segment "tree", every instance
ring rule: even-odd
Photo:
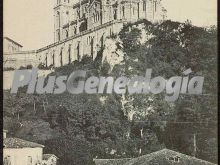
[[[217,156],[212,154],[212,148],[217,144],[216,117],[217,111],[216,88],[217,80],[216,65],[217,51],[216,32],[216,28],[205,29],[193,26],[189,22],[183,23],[168,21],[156,24],[153,24],[145,20],[135,23],[125,25],[118,36],[109,39],[103,49],[99,51],[97,58],[93,61],[90,57],[86,56],[80,61],[76,61],[71,64],[58,68],[48,76],[55,75],[69,75],[76,70],[83,70],[87,71],[86,78],[93,76],[111,76],[115,78],[124,75],[129,78],[136,75],[145,75],[146,69],[151,67],[153,70],[152,77],[161,76],[167,78],[178,75],[182,76],[182,72],[189,68],[193,70],[192,76],[197,75],[201,75],[205,77],[204,91],[205,95],[198,96],[186,95],[180,95],[179,99],[173,103],[169,103],[164,100],[165,93],[155,95],[151,94],[115,95],[117,94],[107,95],[103,94],[91,95],[85,94],[73,95],[66,92],[59,95],[29,95],[25,94],[25,88],[21,89],[17,96],[5,92],[4,111],[4,126],[12,129],[15,136],[22,137],[27,137],[31,140],[40,141],[45,144],[47,152],[56,154],[60,159],[60,164],[91,164],[92,158],[96,157],[101,158],[117,158],[134,157],[156,151],[165,146],[183,153],[194,155],[199,158],[216,162]],[[111,49],[113,61],[106,56]],[[25,126],[21,128],[17,122]],[[31,129],[26,128],[29,123]],[[120,62],[116,63],[118,57]],[[47,138],[46,134],[50,134]]]

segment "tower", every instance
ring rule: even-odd
[[[120,22],[134,22],[142,19],[146,19],[150,21],[156,21],[161,20],[165,18],[165,9],[162,13],[162,7],[160,1],[162,0],[54,0],[55,4],[54,9],[54,42],[56,42],[81,33],[84,31],[93,29],[107,23]]]
[[[57,42],[63,39],[66,34],[67,36],[68,32],[64,31],[63,28],[63,27],[69,23],[69,19],[71,10],[71,4],[70,0],[54,0],[55,4],[54,11],[54,41]]]
[[[110,21],[111,19],[110,20],[111,15],[110,17],[111,11],[111,1],[109,0],[103,0],[101,1],[102,9],[101,7],[102,12],[101,10],[102,14],[102,23],[105,23]]]

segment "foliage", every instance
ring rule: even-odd
[[[11,71],[15,70],[15,69],[11,67],[7,67],[2,69],[4,70],[2,71]]]
[[[41,62],[38,66],[38,69],[45,70],[47,70],[53,68],[53,64],[48,67],[46,66],[42,63]]]
[[[146,68],[153,68],[153,73],[152,77],[157,76],[169,77],[179,75],[181,76],[183,71],[190,68],[194,71],[192,75],[202,75],[205,77],[204,92],[206,95],[197,96],[183,95],[174,103],[169,103],[164,100],[164,94],[132,95],[90,95],[86,94],[74,95],[68,93],[64,93],[59,95],[31,95],[25,94],[25,88],[21,89],[19,94],[13,96],[5,90],[4,103],[4,125],[5,129],[10,129],[11,135],[43,143],[46,147],[45,149],[47,153],[53,153],[59,157],[60,164],[76,164],[80,165],[91,164],[92,158],[120,158],[133,157],[159,150],[165,146],[183,153],[194,155],[200,158],[214,162],[218,161],[212,150],[213,146],[217,146],[216,133],[216,128],[217,100],[212,98],[216,98],[217,71],[217,38],[216,29],[213,27],[207,30],[199,27],[192,26],[189,22],[183,23],[168,21],[158,24],[153,24],[145,20],[143,20],[137,23],[125,25],[119,34],[123,47],[118,44],[118,48],[124,52],[124,61],[114,66],[112,72],[108,72],[110,67],[107,62],[101,63],[103,49],[99,52],[97,57],[94,62],[90,57],[86,56],[80,61],[76,61],[71,64],[59,68],[55,68],[55,72],[50,74],[58,76],[63,75],[68,75],[76,70],[82,69],[87,71],[87,77],[92,75],[97,76],[110,76],[117,77],[123,75],[130,77],[134,75],[145,75]],[[193,135],[196,135],[196,154],[195,151]],[[26,128],[28,124],[31,128]]]

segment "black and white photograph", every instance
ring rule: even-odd
[[[217,6],[217,0],[71,0],[3,0],[3,136],[3,165],[218,165],[218,75]]]

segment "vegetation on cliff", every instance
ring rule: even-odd
[[[146,68],[153,68],[153,73],[152,77],[158,76],[162,76],[167,78],[178,75],[182,76],[182,72],[189,68],[193,71],[192,75],[201,75],[205,77],[204,94],[199,96],[191,95],[180,95],[180,98],[175,103],[169,103],[164,100],[164,94],[153,95],[151,94],[146,95],[140,94],[128,95],[104,94],[90,95],[86,94],[74,95],[67,93],[59,95],[31,95],[25,94],[25,89],[21,89],[17,95],[11,95],[8,90],[4,92],[4,127],[9,130],[10,135],[41,143],[45,145],[45,152],[52,153],[59,157],[60,164],[71,165],[75,164],[79,165],[92,164],[92,158],[129,158],[153,152],[161,149],[165,147],[174,150],[213,162],[217,162],[217,62],[217,32],[215,27],[208,29],[192,26],[189,22],[183,23],[168,21],[158,24],[153,24],[147,21],[142,21],[134,24],[125,25],[119,35],[113,38],[107,38],[105,48],[99,52],[97,57],[94,61],[89,57],[85,57],[79,62],[76,61],[69,65],[58,68],[50,75],[68,75],[74,71],[79,69],[86,70],[88,77],[92,75],[99,76],[109,76],[118,77],[122,75],[130,76],[137,75],[145,75]]]

